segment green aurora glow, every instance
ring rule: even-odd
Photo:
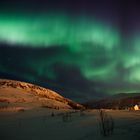
[[[85,16],[74,17],[63,14],[58,13],[57,15],[46,13],[37,15],[33,14],[0,14],[0,41],[9,44],[21,46],[26,48],[27,46],[35,49],[39,48],[46,49],[54,48],[56,51],[52,55],[46,54],[42,55],[32,52],[25,56],[17,56],[17,60],[19,57],[22,64],[17,64],[14,56],[8,55],[7,59],[0,65],[1,72],[8,72],[14,75],[22,75],[25,79],[29,79],[31,81],[35,81],[39,77],[46,77],[51,79],[56,80],[58,76],[54,68],[56,64],[68,67],[70,66],[78,68],[81,74],[87,79],[94,82],[106,83],[106,86],[100,86],[94,87],[98,90],[108,92],[114,92],[118,90],[127,91],[127,90],[131,91],[138,90],[137,86],[133,87],[133,84],[137,84],[140,83],[140,43],[138,35],[134,35],[128,39],[129,38],[121,39],[122,36],[118,28],[111,25],[106,24],[105,22],[99,21],[93,18],[83,17]],[[114,86],[117,83],[121,83],[121,86]],[[22,71],[17,72],[17,67]],[[23,64],[27,70],[22,70],[24,69]],[[8,63],[10,59],[12,63]],[[67,76],[68,72],[64,75]],[[121,46],[125,44],[127,46]],[[5,66],[4,63],[7,63]],[[114,85],[111,85],[112,82]],[[59,51],[57,51],[58,47]],[[127,88],[129,85],[129,89]]]
[[[7,15],[3,14],[5,15],[0,15],[0,39],[1,41],[5,41],[9,43],[13,43],[17,44],[17,43],[26,45],[30,45],[38,47],[40,46],[44,46],[46,47],[52,45],[62,45],[66,44],[73,49],[79,49],[82,43],[90,43],[97,44],[101,46],[104,46],[109,49],[119,44],[119,32],[115,31],[108,26],[102,24],[93,19],[86,18],[84,17],[72,18],[72,17],[60,14],[60,15],[49,14],[37,15],[38,16],[30,15]]]

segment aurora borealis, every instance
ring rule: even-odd
[[[81,2],[74,2],[67,3],[63,1],[60,5],[55,0],[54,2],[44,1],[29,2],[25,1],[24,5],[29,8],[26,8],[16,1],[13,9],[11,7],[7,8],[7,2],[2,2],[4,8],[1,8],[0,17],[0,77],[5,78],[21,80],[41,85],[42,86],[48,87],[58,92],[67,97],[80,101],[104,96],[108,94],[114,94],[122,92],[140,92],[140,26],[139,3],[131,2],[124,4],[123,2],[118,2],[114,3],[108,0],[108,4],[102,1],[98,2],[85,2],[84,0]],[[126,4],[127,4],[127,8],[125,8]]]

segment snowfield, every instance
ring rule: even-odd
[[[0,79],[0,140],[106,140],[140,140],[140,111],[114,110],[85,110],[85,107],[64,97],[53,91],[31,84],[23,82],[17,81]],[[80,110],[73,110],[78,109]]]
[[[112,116],[114,123],[114,131],[112,135],[108,136],[103,136],[100,131],[100,127],[99,123],[100,121],[99,110],[87,110],[82,112],[68,109],[64,110],[60,109],[60,110],[44,108],[35,108],[37,109],[15,112],[7,112],[9,111],[0,112],[0,139],[3,140],[140,140],[140,111],[106,110],[104,111],[108,114]],[[72,113],[67,113],[70,112]]]

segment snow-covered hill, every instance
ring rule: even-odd
[[[21,108],[27,108],[42,107],[59,109],[64,108],[64,109],[68,109],[72,108],[77,109],[84,108],[81,105],[68,99],[49,89],[44,88],[39,86],[28,83],[13,80],[1,79],[0,80],[0,109],[2,110],[11,108],[15,109],[20,107]]]

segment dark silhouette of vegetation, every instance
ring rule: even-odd
[[[111,116],[106,113],[106,112],[102,110],[101,109],[99,113],[100,119],[100,131],[103,136],[109,136],[113,134],[114,128],[114,122]]]
[[[85,116],[85,114],[84,110],[80,110],[80,116]]]
[[[51,115],[53,118],[55,116],[54,112],[52,112]]]
[[[72,119],[71,112],[67,112],[63,114],[62,117],[63,122],[71,122]]]

